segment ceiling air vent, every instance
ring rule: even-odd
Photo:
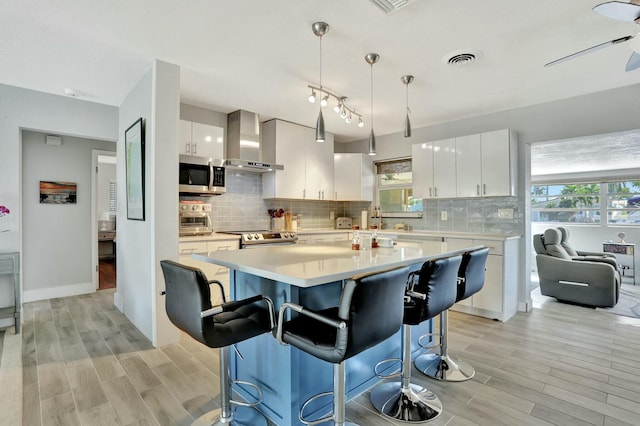
[[[465,65],[475,61],[476,60],[476,56],[472,53],[460,53],[462,54],[457,54],[449,58],[447,62],[452,65]]]
[[[369,0],[386,14],[390,14],[407,5],[410,0]]]

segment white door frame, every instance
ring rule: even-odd
[[[101,156],[111,156],[117,159],[116,151],[92,150],[92,167],[93,171],[92,176],[92,186],[91,217],[91,241],[93,265],[92,266],[92,282],[96,291],[99,287],[99,278],[98,274],[99,262],[98,237],[97,213],[97,189],[98,157]]]

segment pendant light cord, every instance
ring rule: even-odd
[[[319,105],[320,112],[322,109],[322,87],[323,89],[322,82],[322,42],[323,36],[319,36],[320,42],[320,47],[319,51],[320,55],[319,61],[320,65],[319,80],[320,86],[319,97],[321,101]]]
[[[374,63],[370,64],[370,75],[371,73],[370,80],[370,86],[371,95],[370,104],[371,124],[371,129],[373,132],[373,126],[374,122],[373,117],[373,64]]]

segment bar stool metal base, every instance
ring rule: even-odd
[[[465,361],[459,359],[453,356],[426,353],[417,357],[414,362],[416,368],[422,373],[431,378],[444,381],[455,382],[465,381],[471,379],[475,374],[475,370],[471,364]]]
[[[416,384],[409,384],[408,388],[402,388],[401,382],[388,382],[377,385],[371,392],[371,401],[373,405],[382,415],[399,421],[417,423],[429,421],[434,419],[440,415],[442,411],[442,405],[438,397],[432,392],[423,387]]]
[[[268,423],[263,414],[251,407],[245,407],[239,406],[233,408],[233,413],[231,417],[223,418],[221,417],[222,411],[218,409],[208,412],[201,416],[192,423],[192,426],[268,426]]]

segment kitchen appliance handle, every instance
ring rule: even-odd
[[[209,169],[209,190],[212,191],[213,189],[214,172],[214,168],[211,159],[208,163]]]

